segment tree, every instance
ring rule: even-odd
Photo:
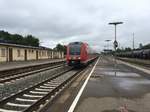
[[[35,36],[29,35],[27,35],[24,39],[24,44],[31,46],[39,46],[39,39],[34,37]]]
[[[122,51],[119,47],[118,49],[117,47],[116,52],[121,52]]]
[[[145,45],[141,48],[144,49],[150,49],[150,44],[146,44],[148,45]]]
[[[54,49],[55,50],[64,52],[66,55],[66,49],[67,51],[66,46],[59,44],[58,43]]]
[[[129,51],[133,50],[129,47],[125,48],[125,51]]]
[[[143,46],[141,42],[139,45],[139,49],[142,49]]]
[[[31,35],[28,35],[24,37],[22,35],[16,34],[11,34],[7,32],[3,31],[0,31],[0,41],[2,42],[15,44],[19,44],[23,45],[32,46],[38,47],[39,45],[39,39]]]

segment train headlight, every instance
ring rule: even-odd
[[[81,59],[79,56],[78,59]]]

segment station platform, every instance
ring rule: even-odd
[[[115,61],[118,63],[116,65],[115,62],[113,58],[108,57],[104,57],[99,59],[97,64],[94,70],[89,79],[87,84],[84,89],[82,94],[78,102],[74,100],[76,103],[75,109],[68,112],[150,112],[150,74],[144,73],[144,72],[128,66],[123,63],[119,61]]]
[[[24,61],[20,61],[8,62],[0,63],[0,71],[7,70],[11,69],[24,67],[28,66],[37,65],[49,63],[58,61],[62,61],[66,59],[40,59],[42,60],[38,60]]]
[[[127,62],[131,63],[137,66],[139,66],[143,68],[148,69],[150,70],[150,60],[148,59],[144,59],[130,58],[125,58],[117,57],[117,59]]]

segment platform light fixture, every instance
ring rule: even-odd
[[[115,34],[114,47],[116,52],[116,49],[118,45],[118,43],[116,37],[116,26],[120,24],[123,24],[123,22],[110,22],[109,25],[114,25],[115,27]]]
[[[114,43],[115,54],[114,52],[115,59],[114,57],[115,61],[115,69],[117,64],[116,59],[116,49],[118,46],[118,44],[116,36],[116,27],[117,25],[122,24],[124,23],[122,22],[112,22],[108,23],[110,25],[114,25],[115,27],[115,39],[113,45]],[[116,77],[116,73],[115,71],[115,75]]]
[[[109,50],[109,42],[112,40],[107,39],[109,40],[105,40],[107,43],[107,50]]]

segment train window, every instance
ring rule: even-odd
[[[5,57],[6,55],[6,49],[5,48],[1,48],[1,57]]]
[[[69,54],[72,55],[80,55],[81,45],[70,45],[69,48]]]
[[[18,48],[17,53],[19,58],[21,56],[21,52]]]

